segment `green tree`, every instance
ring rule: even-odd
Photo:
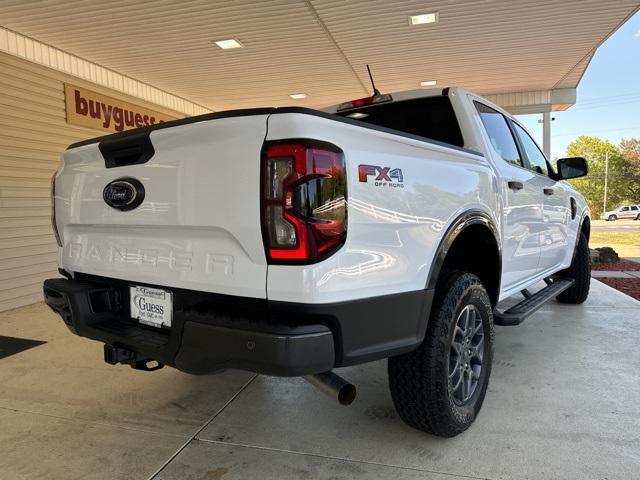
[[[585,197],[594,215],[601,213],[603,209],[605,174],[605,159],[608,152],[608,182],[607,209],[610,210],[618,206],[630,196],[626,187],[626,163],[621,151],[613,144],[595,137],[587,136],[580,136],[567,147],[567,156],[574,156],[583,157],[587,160],[589,167],[588,176],[570,181]]]
[[[630,201],[636,203],[640,202],[640,139],[633,139],[625,140],[623,139],[620,143],[619,147],[624,158],[625,166],[624,176],[627,181],[626,187]]]

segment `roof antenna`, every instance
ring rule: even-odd
[[[368,64],[366,64],[367,69],[373,89],[373,96],[377,96],[381,95],[380,91],[376,88],[371,71],[371,70]]]

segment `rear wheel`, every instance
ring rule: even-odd
[[[609,221],[613,221],[617,220],[617,216],[615,215],[609,215],[608,220]]]
[[[458,271],[443,272],[443,277],[438,286],[424,341],[418,349],[403,355],[390,358],[388,363],[389,383],[394,404],[400,417],[411,427],[443,437],[452,437],[466,430],[476,418],[484,399],[490,375],[493,353],[493,319],[491,302],[483,285],[475,275]]]
[[[568,269],[562,271],[557,275],[574,280],[574,285],[557,296],[557,300],[562,303],[573,304],[579,304],[584,302],[587,298],[589,293],[591,276],[591,268],[588,241],[585,235],[581,233],[571,265]]]

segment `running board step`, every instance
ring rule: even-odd
[[[574,279],[556,279],[547,285],[548,286],[526,298],[519,303],[513,306],[504,312],[494,311],[494,325],[511,326],[518,325],[539,309],[546,303],[573,285]]]

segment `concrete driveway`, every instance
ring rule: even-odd
[[[640,303],[594,280],[590,298],[584,306],[549,305],[518,327],[496,327],[496,358],[486,402],[477,421],[468,432],[454,439],[440,439],[409,429],[396,417],[387,387],[386,361],[340,370],[359,387],[359,397],[351,407],[341,407],[302,380],[265,377],[234,371],[207,377],[193,377],[167,368],[151,374],[103,364],[101,345],[69,334],[60,320],[40,304],[0,314],[0,335],[47,342],[16,353],[0,349],[0,479],[123,479],[202,480],[318,478],[323,479],[519,479],[637,479],[640,454]]]
[[[625,219],[625,220],[610,221],[600,220],[593,220],[591,226],[592,231],[597,232],[626,233],[640,232],[640,221],[630,220]]]

